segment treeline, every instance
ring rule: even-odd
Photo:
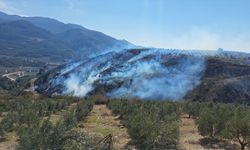
[[[46,64],[43,62],[31,60],[27,58],[9,57],[0,57],[0,67],[21,67],[19,66],[28,67],[42,67]]]
[[[4,138],[5,133],[15,131],[19,138],[19,144],[18,149],[52,149],[56,150],[58,149],[62,149],[69,146],[69,139],[65,138],[68,134],[72,128],[77,126],[78,122],[85,118],[92,109],[93,105],[92,101],[71,97],[40,98],[42,99],[30,100],[24,97],[19,99],[14,99],[10,98],[7,100],[1,100],[1,111],[3,112],[7,111],[7,115],[4,116],[0,124],[0,137]],[[67,109],[72,103],[78,103],[74,109],[66,111],[62,115],[64,116],[59,121],[54,124],[50,121],[51,114],[59,111]],[[70,143],[72,147],[78,143]]]
[[[188,114],[189,116],[194,118],[198,127],[198,130],[201,135],[208,137],[213,140],[214,139],[223,139],[234,140],[240,144],[242,150],[244,150],[247,145],[249,146],[250,140],[250,111],[249,106],[242,105],[238,104],[227,104],[213,103],[189,102],[185,102],[182,107],[184,112]]]
[[[128,128],[128,132],[134,143],[138,149],[146,150],[153,149],[178,149],[179,129],[179,125],[178,120],[179,122],[180,113],[179,104],[175,102],[161,101],[148,101],[126,100],[112,100],[108,102],[108,107],[112,110],[114,114],[119,115],[122,120],[123,124]]]
[[[1,97],[0,102],[0,113],[7,113],[7,115],[3,116],[3,118],[0,124],[0,133],[4,134],[6,132],[10,132],[14,130],[16,126],[23,124],[23,121],[29,120],[32,115],[34,115],[40,118],[50,116],[51,114],[66,108],[66,107],[75,102],[77,102],[80,100],[77,98],[69,98],[65,99],[60,97],[50,98],[45,98],[47,97],[36,99],[32,99],[31,97],[21,96],[17,97],[13,96],[8,96],[6,95],[5,97]]]
[[[0,91],[8,91],[8,93],[10,93],[14,95],[17,95],[21,93],[24,88],[28,88],[30,85],[29,86],[29,81],[33,78],[35,77],[33,76],[24,76],[19,78],[15,81],[11,81],[9,78],[5,77],[0,77]]]

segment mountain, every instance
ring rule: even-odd
[[[44,29],[50,32],[55,34],[65,32],[68,30],[77,28],[78,29],[82,29],[84,30],[85,28],[79,25],[71,24],[66,24],[61,22],[54,19],[43,17],[24,17],[16,15],[9,15],[2,12],[0,12],[0,22],[5,22],[9,21],[22,20],[28,21],[35,25],[36,26]]]
[[[54,60],[61,60],[67,58],[72,58],[74,54],[74,52],[66,45],[63,42],[56,38],[56,36],[49,32],[43,29],[38,27],[27,21],[22,20],[18,20],[16,21],[6,22],[0,23],[0,54],[3,55],[9,56],[28,57],[36,58],[43,57],[48,57]]]
[[[4,22],[11,21],[20,20],[21,17],[16,15],[8,15],[2,12],[0,12],[0,22]]]
[[[125,41],[119,41],[115,39],[100,32],[90,30],[84,29],[86,30],[80,29],[72,29],[65,32],[58,34],[57,33],[57,37],[65,43],[66,43],[77,52],[82,55],[87,55],[91,52],[93,54],[98,54],[103,51],[113,47],[119,47],[119,48],[123,46],[125,47],[130,44],[129,43]]]
[[[16,15],[10,15],[0,12],[0,26],[1,30],[0,37],[0,55],[6,55],[28,57],[44,58],[48,58],[52,61],[61,61],[66,59],[79,58],[85,58],[89,56],[99,54],[97,53],[102,53],[107,50],[116,47],[123,48],[121,47],[134,46],[126,41],[122,40],[118,40],[114,38],[99,32],[87,29],[79,25],[73,24],[66,24],[61,22],[54,19],[42,17],[23,17]]]

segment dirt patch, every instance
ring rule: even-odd
[[[102,137],[106,137],[107,135],[111,134],[113,138],[113,145],[114,149],[120,150],[125,149],[133,149],[135,148],[130,145],[129,144],[131,140],[127,132],[127,129],[122,126],[119,119],[118,120],[118,116],[114,116],[111,111],[111,110],[106,107],[106,105],[94,105],[93,109],[89,115],[86,119],[85,122],[82,123],[84,127],[84,128],[81,129],[89,133],[95,134]]]
[[[11,133],[7,133],[3,139],[0,139],[0,150],[16,150],[18,145],[18,141],[17,143],[18,138],[15,132],[9,132]]]
[[[180,135],[180,143],[181,149],[186,150],[239,150],[240,148],[238,144],[234,142],[226,140],[212,140],[206,137],[200,135],[198,131],[197,127],[194,121],[194,119],[190,118],[187,117],[187,115],[183,115],[181,118]]]
[[[200,135],[199,136],[198,130],[194,122],[194,120],[185,116],[182,116],[181,118],[180,135],[180,146],[185,150],[206,150],[206,148],[204,148],[201,146],[199,141],[204,137]]]

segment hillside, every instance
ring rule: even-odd
[[[68,59],[83,57],[85,58],[89,56],[97,53],[101,53],[111,48],[118,47],[127,47],[128,45],[132,46],[133,45],[125,41],[115,39],[111,37],[100,32],[95,31],[87,29],[79,25],[71,24],[66,24],[61,22],[54,19],[41,17],[23,17],[15,15],[8,15],[4,13],[0,12],[0,55],[29,57],[32,58],[48,58],[52,61],[62,61]]]
[[[228,52],[222,54],[204,55],[197,53],[189,54],[185,54],[186,52],[178,51],[151,49],[133,49],[117,53],[113,52],[98,56],[89,60],[76,62],[62,66],[49,72],[37,80],[38,91],[47,95],[60,94],[79,96],[89,96],[99,94],[112,98],[118,98],[120,97],[156,100],[172,100],[189,99],[197,101],[237,102],[250,103],[249,99],[250,95],[249,80],[250,67],[247,53],[245,58],[234,58],[224,56],[232,53]]]
[[[121,41],[117,41],[116,39],[106,35],[100,32],[84,29],[78,29],[80,28],[76,29],[72,29],[62,33],[57,34],[57,37],[65,43],[70,47],[76,51],[74,52],[76,52],[82,56],[85,56],[90,54],[94,54],[94,55],[105,51],[106,50],[113,47],[117,47],[119,48],[124,47],[126,48],[129,43],[127,42]]]
[[[59,60],[73,57],[74,54],[72,50],[66,45],[55,37],[54,35],[47,31],[41,28],[35,26],[29,22],[28,21],[18,20],[19,21],[5,22],[0,24],[0,54],[3,55],[12,56],[37,58],[40,57],[49,57],[52,59]]]
[[[36,26],[44,29],[50,32],[55,34],[65,32],[71,29],[77,28],[80,29],[85,29],[85,28],[79,25],[71,24],[66,24],[59,21],[55,19],[43,17],[24,17],[16,15],[9,15],[2,12],[0,12],[0,22],[6,22],[19,20],[23,20],[28,21],[35,25]]]
[[[214,58],[208,58],[207,63],[207,67],[204,74],[201,84],[194,89],[191,94],[186,96],[187,99],[200,100],[207,100],[221,102],[233,102],[238,101],[236,102],[250,103],[250,75],[249,77],[250,71],[250,64],[242,64],[238,62],[233,59],[226,59],[220,58],[222,59]]]

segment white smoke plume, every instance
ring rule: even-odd
[[[84,97],[100,87],[106,92],[106,96],[113,98],[122,98],[131,97],[143,99],[160,100],[165,100],[169,99],[174,100],[181,100],[186,94],[200,83],[200,79],[205,68],[205,59],[201,54],[190,51],[167,50],[161,49],[140,49],[136,50],[125,50],[118,52],[111,52],[98,56],[92,58],[85,61],[79,61],[68,65],[59,72],[59,75],[50,81],[50,85],[54,87],[63,86],[62,94]]]
[[[117,73],[113,74],[113,77],[117,75],[117,77],[128,78],[132,76],[133,79],[129,85],[125,85],[107,94],[112,97],[136,97],[141,99],[162,100],[170,99],[171,100],[179,100],[183,98],[186,94],[189,91],[199,84],[202,71],[204,67],[204,63],[203,58],[199,60],[195,60],[196,62],[191,61],[193,60],[186,60],[182,62],[176,66],[168,67],[163,66],[160,62],[154,60],[154,61],[140,63],[136,63],[130,70],[125,73]]]

